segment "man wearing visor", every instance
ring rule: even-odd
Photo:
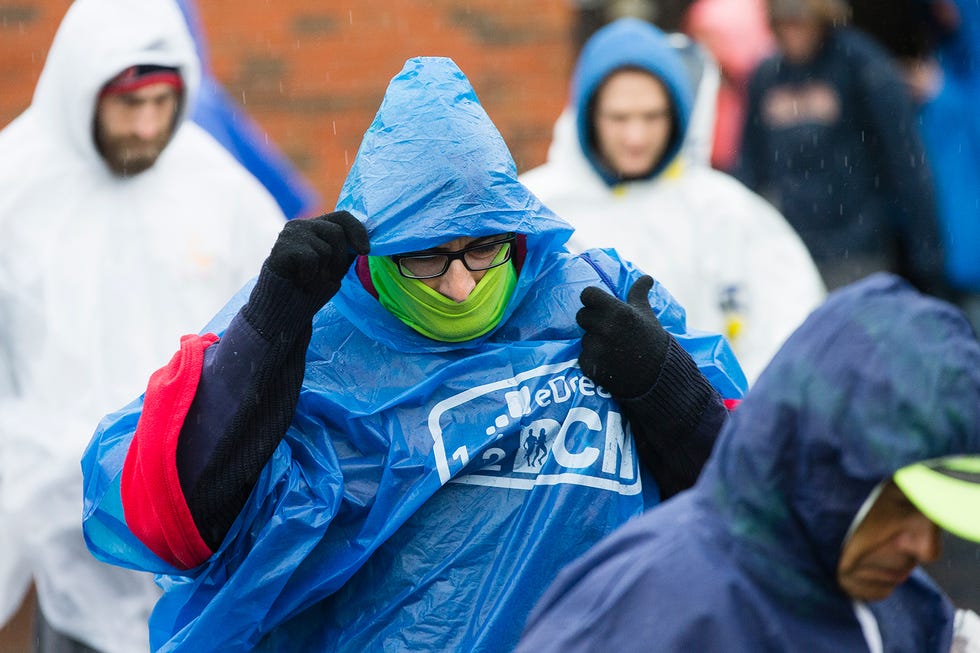
[[[947,303],[922,295],[896,276],[881,273],[837,291],[788,339],[724,428],[697,484],[659,509],[630,522],[563,571],[532,613],[518,651],[753,651],[949,653],[977,650],[980,624],[975,613],[959,610],[919,566],[940,556],[940,529],[980,542],[980,344],[963,314]]]

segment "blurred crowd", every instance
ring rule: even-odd
[[[904,83],[904,91],[915,112],[912,126],[893,125],[902,140],[907,138],[897,130],[914,128],[926,154],[922,170],[904,184],[918,190],[920,199],[910,198],[897,211],[908,211],[910,202],[929,200],[932,205],[904,218],[909,222],[935,211],[940,237],[942,278],[929,281],[936,292],[957,302],[978,325],[977,301],[980,290],[980,263],[977,256],[980,218],[980,188],[976,182],[980,155],[980,119],[972,109],[980,93],[980,6],[969,0],[899,0],[884,6],[871,0],[795,2],[768,2],[764,0],[693,0],[639,2],[583,0],[579,33],[590,33],[601,23],[626,14],[652,21],[666,31],[684,31],[711,53],[720,71],[711,161],[712,167],[737,174],[757,190],[767,190],[748,169],[760,166],[773,152],[744,152],[744,126],[762,121],[761,113],[747,116],[751,80],[762,60],[786,52],[787,43],[799,42],[800,21],[792,15],[811,11],[818,31],[836,32],[839,26],[858,33],[871,41],[872,57],[882,56]],[[800,223],[785,207],[797,200],[786,195],[809,192],[804,186],[815,185],[811,177],[833,167],[835,187],[849,185],[854,161],[834,160],[832,147],[813,131],[790,138],[811,138],[810,144],[789,143],[790,148],[798,145],[796,170],[784,169],[790,186],[768,196],[794,225]],[[910,243],[896,243],[899,271],[910,272]],[[836,244],[836,257],[860,245],[852,240]],[[871,220],[867,213],[850,217],[851,222]],[[888,122],[898,122],[900,117],[891,106]],[[811,253],[826,243],[821,237],[811,245]],[[845,232],[849,226],[837,222],[834,231]],[[907,193],[907,189],[898,188],[890,192]],[[876,87],[870,94],[884,91]]]

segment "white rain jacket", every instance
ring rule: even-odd
[[[519,179],[544,203],[576,228],[568,247],[580,251],[590,247],[611,247],[667,287],[686,310],[689,327],[727,335],[750,382],[754,380],[784,340],[826,295],[822,280],[803,243],[775,208],[731,177],[706,166],[685,150],[668,166],[671,157],[680,150],[680,141],[672,144],[665,161],[646,179],[619,184],[604,174],[591,147],[582,145],[579,135],[584,133],[575,106],[587,106],[603,78],[625,64],[640,67],[664,81],[675,108],[678,131],[683,135],[691,121],[688,81],[677,55],[657,28],[631,19],[621,19],[598,33],[580,57],[573,82],[573,101],[556,122],[546,164],[524,173]]]
[[[0,134],[0,625],[13,614],[33,576],[44,615],[55,628],[107,653],[131,653],[149,648],[146,618],[159,593],[150,576],[101,564],[88,553],[82,538],[81,454],[102,416],[130,398],[152,372],[168,360],[181,335],[201,325],[258,269],[285,220],[266,190],[203,130],[184,119],[198,85],[199,67],[192,40],[177,6],[166,0],[76,0],[70,7],[54,39],[30,107]],[[121,70],[138,63],[179,66],[185,86],[185,102],[174,137],[152,169],[128,179],[112,176],[94,146],[92,130],[97,94],[102,85]]]

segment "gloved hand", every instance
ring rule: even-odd
[[[576,322],[585,330],[579,362],[583,373],[615,397],[621,399],[629,399],[641,396],[651,389],[657,380],[665,360],[671,337],[663,328],[649,304],[648,295],[654,280],[647,274],[637,280],[629,290],[625,303],[596,286],[588,287],[581,294],[582,308],[576,313]]]
[[[300,329],[309,330],[311,318],[339,291],[342,280],[357,255],[367,254],[370,247],[366,228],[348,211],[339,211],[308,219],[294,219],[285,224],[264,264],[246,305],[242,309],[243,317],[260,333],[267,338],[290,338]]]
[[[278,237],[265,263],[266,267],[316,303],[318,311],[338,290],[344,276],[357,255],[367,254],[369,250],[368,234],[363,224],[347,211],[337,211],[309,219],[295,219],[287,222]]]

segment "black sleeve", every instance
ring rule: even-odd
[[[311,307],[306,298],[295,292],[288,282],[264,269],[247,303],[233,319],[219,342],[208,348],[197,393],[181,431],[177,449],[177,469],[183,491],[196,526],[205,542],[215,551],[244,505],[261,471],[279,444],[292,420],[304,375],[306,350],[311,336]]]
[[[862,91],[860,96],[865,112],[869,146],[877,155],[877,169],[882,171],[884,191],[893,206],[892,214],[901,251],[899,272],[917,286],[920,291],[948,298],[945,282],[943,250],[934,181],[921,137],[914,103],[898,71],[890,59],[868,57],[858,72]]]
[[[647,393],[636,398],[618,400],[631,427],[641,461],[656,479],[663,500],[693,486],[710,454],[718,433],[729,415],[721,397],[699,370],[691,357],[672,337],[664,364],[657,381]]]
[[[751,76],[746,95],[746,110],[733,175],[748,188],[764,196],[768,195],[768,185],[767,172],[763,163],[766,159],[764,139],[765,129],[763,124],[764,120],[760,110],[764,87],[765,70],[761,65]]]

